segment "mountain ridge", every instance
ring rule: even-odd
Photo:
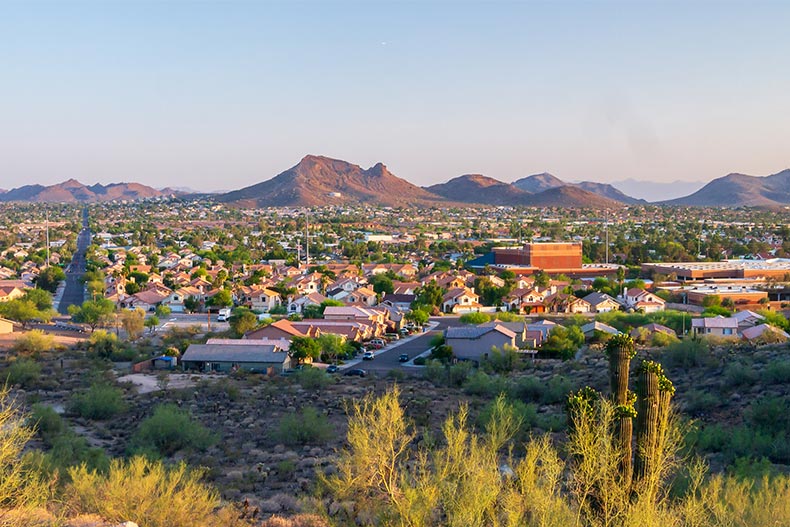
[[[123,200],[134,201],[144,199],[171,196],[178,193],[169,189],[158,190],[140,183],[130,182],[112,183],[105,185],[98,183],[88,186],[72,178],[59,183],[47,186],[38,184],[26,185],[0,193],[0,202],[11,202],[58,203],[102,202],[106,201]]]

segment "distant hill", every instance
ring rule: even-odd
[[[562,180],[549,173],[542,173],[525,177],[515,181],[513,185],[522,190],[533,193],[539,193],[548,190],[568,186],[574,186],[605,198],[625,204],[636,204],[645,203],[644,200],[637,199],[627,195],[611,185],[602,183],[591,182],[587,181],[579,183],[569,183]]]
[[[478,174],[468,174],[451,179],[445,183],[433,185],[424,189],[430,192],[453,201],[494,205],[513,206],[521,204],[531,194],[512,185],[493,178]]]
[[[128,200],[132,201],[142,199],[168,196],[175,193],[169,189],[159,190],[137,183],[115,183],[107,185],[97,184],[88,187],[73,178],[58,184],[46,186],[36,184],[19,187],[0,194],[0,201],[7,202],[17,201],[26,202],[58,202],[65,203],[110,201],[117,200]]]
[[[610,184],[592,182],[588,181],[574,184],[577,187],[602,197],[614,200],[623,203],[631,205],[648,203],[643,199],[638,199],[625,194]]]
[[[538,193],[549,189],[567,185],[568,184],[549,173],[546,172],[532,175],[516,180],[512,184],[522,190],[532,193]]]
[[[770,207],[790,205],[790,168],[769,176],[762,177],[735,173],[715,179],[696,192],[688,196],[662,202],[666,205],[738,207],[744,206],[761,207]]]
[[[432,204],[441,198],[390,173],[384,165],[379,163],[368,169],[343,161],[322,156],[308,155],[293,167],[266,181],[238,190],[219,195],[215,199],[220,202],[249,207],[286,206],[312,206],[337,204],[366,203],[373,205],[394,206],[416,204]]]
[[[618,208],[623,206],[623,203],[607,198],[598,195],[578,187],[571,185],[565,185],[548,189],[538,193],[530,195],[521,204],[525,206],[542,207],[590,208],[604,209],[602,208]]]

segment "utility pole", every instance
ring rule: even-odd
[[[606,209],[605,222],[605,246],[606,244],[605,252],[606,256],[605,258],[605,262],[608,266],[609,260],[609,245],[608,222],[608,209]]]
[[[47,206],[46,211],[46,218],[45,222],[46,226],[46,260],[47,268],[51,267],[50,266],[50,248],[49,225],[49,212]]]
[[[310,263],[309,246],[309,211],[307,211],[305,216],[306,222],[305,242],[306,262],[306,266],[309,270]]]

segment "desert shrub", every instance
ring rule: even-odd
[[[213,433],[192,418],[188,412],[172,404],[163,404],[156,407],[153,414],[141,423],[131,440],[131,450],[152,454],[171,455],[180,450],[204,450],[216,442],[217,438]]]
[[[680,341],[676,336],[661,332],[654,332],[650,338],[650,345],[653,347],[667,347]]]
[[[123,394],[121,390],[113,386],[102,383],[97,383],[90,386],[87,391],[73,395],[69,407],[70,411],[82,417],[93,420],[104,420],[109,419],[124,411],[126,406],[123,398]]]
[[[9,395],[8,387],[2,387],[0,391],[0,503],[3,509],[11,507],[24,508],[41,504],[46,500],[49,494],[47,483],[43,480],[37,472],[31,471],[29,465],[21,462],[23,451],[34,433],[33,427],[27,426],[28,420],[27,416],[21,412],[15,402]],[[0,523],[3,523],[3,514],[0,512]]]
[[[752,366],[739,362],[732,362],[725,367],[723,374],[723,381],[726,387],[737,388],[745,386],[751,386],[759,380],[759,374]]]
[[[84,465],[70,470],[69,474],[72,481],[65,495],[67,508],[74,513],[96,513],[109,522],[132,521],[149,527],[187,527],[232,525],[227,518],[220,518],[216,511],[220,504],[219,493],[200,481],[203,475],[201,471],[188,469],[184,462],[168,468],[160,462],[150,461],[143,457],[135,457],[127,461],[114,459],[106,473],[100,473],[89,469]]]
[[[485,396],[492,397],[500,393],[507,392],[509,385],[506,379],[498,375],[490,375],[481,370],[477,370],[469,375],[463,385],[464,391],[471,395]]]
[[[766,396],[752,403],[746,414],[746,418],[756,429],[772,433],[786,432],[790,434],[790,399],[783,397],[772,397]]]
[[[536,402],[541,400],[545,389],[545,382],[538,378],[532,375],[521,377],[513,384],[512,391],[515,398],[529,402]]]
[[[487,357],[481,363],[481,367],[487,371],[501,373],[507,373],[523,367],[523,362],[517,349],[506,344],[501,350],[493,346]]]
[[[692,338],[680,341],[667,347],[660,357],[660,362],[669,367],[687,368],[705,365],[710,363],[711,358],[709,342],[705,339]]]
[[[22,334],[15,341],[12,348],[15,353],[22,354],[39,354],[45,351],[52,350],[55,345],[54,337],[41,330],[35,329]]]
[[[537,406],[533,404],[526,404],[520,401],[506,401],[511,406],[513,416],[517,422],[517,426],[513,433],[513,441],[519,446],[528,440],[531,429],[538,424]],[[481,410],[476,422],[482,431],[492,426],[491,420],[499,415],[497,405],[503,403],[503,401],[493,400]]]
[[[325,387],[332,382],[332,378],[322,369],[309,367],[311,368],[304,368],[296,373],[294,376],[295,380],[304,388],[310,390],[316,390]]]
[[[44,455],[48,468],[48,472],[54,474],[56,470],[60,474],[67,474],[69,467],[83,465],[92,470],[103,472],[107,470],[110,463],[110,459],[102,448],[92,447],[85,438],[67,429],[65,432],[53,439],[50,450]]]
[[[51,406],[40,404],[33,405],[29,419],[30,424],[35,427],[36,430],[46,444],[51,445],[55,438],[65,432],[67,427],[63,419]]]
[[[565,401],[573,388],[573,385],[570,380],[562,376],[554,376],[549,379],[541,396],[540,402],[544,404],[556,404]]]
[[[427,362],[429,360],[425,357],[416,357],[413,361],[414,365],[420,366],[424,366]]]
[[[459,321],[464,324],[470,324],[474,325],[481,324],[489,322],[491,318],[488,314],[481,312],[472,312],[464,314],[459,317]]]
[[[766,383],[773,384],[785,384],[790,383],[790,360],[779,360],[768,363],[764,371],[763,378]]]
[[[691,414],[695,415],[708,412],[717,406],[718,406],[720,401],[718,397],[708,392],[701,390],[690,390],[684,394],[686,401],[686,411]]]
[[[27,388],[37,383],[41,374],[41,366],[34,360],[27,358],[18,358],[11,363],[7,370],[7,379],[9,384],[22,386]]]
[[[320,444],[324,443],[330,439],[333,433],[333,429],[326,416],[320,413],[314,407],[306,406],[298,413],[287,415],[282,418],[277,428],[274,432],[274,439],[281,443],[289,445]]]

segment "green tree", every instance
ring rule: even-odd
[[[59,285],[66,277],[64,271],[59,267],[49,267],[43,270],[36,279],[36,286],[41,289],[50,293],[55,293]]]
[[[162,304],[161,304],[156,307],[156,308],[155,312],[157,317],[162,318],[162,319],[167,317],[170,316],[170,315],[172,311],[170,307],[166,305]]]
[[[0,315],[8,319],[20,322],[25,329],[30,322],[39,320],[47,323],[52,317],[54,313],[50,310],[42,310],[38,309],[35,302],[21,298],[4,302],[0,302]]]
[[[73,305],[68,308],[69,313],[75,322],[87,324],[93,332],[99,326],[106,325],[113,316],[115,309],[115,305],[111,300],[104,298],[100,298],[96,300],[87,300],[80,306]]]
[[[140,307],[133,310],[125,309],[121,311],[120,316],[121,325],[126,333],[129,340],[134,341],[140,337],[145,327],[145,313]]]
[[[334,362],[339,356],[348,354],[350,346],[342,336],[336,334],[326,333],[319,336],[317,340],[319,346],[321,350],[321,355],[325,362]]]
[[[152,315],[144,321],[144,326],[149,329],[149,333],[155,333],[156,329],[160,322],[159,318],[155,315]]]
[[[394,290],[394,287],[392,279],[382,272],[381,274],[377,274],[370,278],[370,282],[375,292],[381,295],[383,293],[392,294]]]
[[[209,301],[210,305],[217,307],[229,307],[233,304],[231,292],[225,289],[220,289]]]
[[[550,283],[550,278],[548,274],[541,270],[534,275],[534,285],[540,289],[544,289],[548,287]]]
[[[317,340],[310,337],[295,336],[291,341],[290,351],[291,357],[300,363],[308,359],[314,360],[320,358],[321,348]]]
[[[415,324],[416,325],[421,326],[425,325],[428,321],[430,315],[428,311],[422,308],[418,308],[412,309],[405,315],[406,320]]]
[[[236,336],[240,337],[255,328],[258,324],[257,316],[249,309],[245,307],[239,307],[234,309],[232,314],[229,319],[229,326]]]
[[[44,289],[32,289],[27,291],[21,299],[33,302],[38,310],[43,311],[47,311],[53,308],[52,295]]]

